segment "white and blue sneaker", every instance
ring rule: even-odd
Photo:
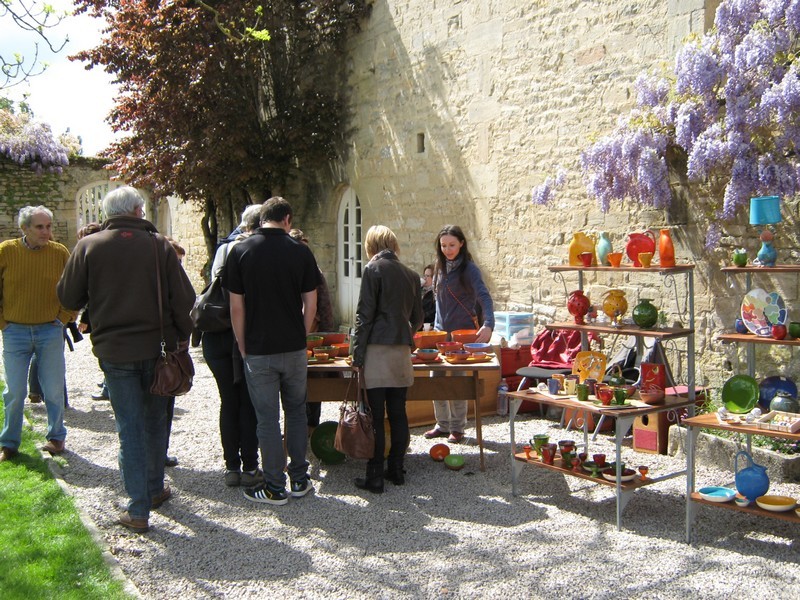
[[[290,486],[291,488],[291,496],[298,498],[304,496],[314,489],[310,482],[310,479],[306,476],[305,478],[296,481],[292,481]]]

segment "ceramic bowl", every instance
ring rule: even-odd
[[[415,334],[413,338],[415,344],[417,348],[426,349],[435,349],[437,343],[446,341],[448,333],[444,331],[422,331]]]
[[[449,352],[445,354],[445,358],[450,362],[457,363],[464,363],[469,359],[471,355],[469,352],[461,350],[459,351]]]
[[[315,355],[321,353],[325,353],[329,355],[329,357],[334,358],[338,355],[338,347],[322,345],[322,346],[315,347],[313,351]]]
[[[436,349],[418,349],[415,354],[415,355],[419,360],[427,362],[434,361],[438,358],[440,352]]]
[[[473,353],[480,352],[487,353],[491,351],[492,346],[488,343],[480,343],[474,342],[472,343],[464,343],[463,346],[464,350]]]
[[[748,506],[752,503],[751,502],[748,498],[740,496],[736,496],[734,500],[736,505],[739,507],[743,508]]]
[[[346,455],[335,449],[334,444],[335,436],[338,426],[337,421],[326,421],[316,427],[310,437],[309,444],[314,455],[324,463],[332,465],[344,462]]]
[[[628,469],[626,468],[622,470],[621,477],[621,482],[627,482],[632,480],[635,478],[636,472],[632,469]],[[607,468],[602,471],[602,476],[607,480],[616,482],[616,472],[615,468]]]
[[[649,387],[651,388],[642,389],[639,393],[641,401],[645,402],[647,404],[652,405],[660,403],[665,400],[665,391],[657,387]]]
[[[318,335],[308,335],[307,338],[307,349],[312,350],[317,347],[323,345],[323,337]]]
[[[756,504],[762,509],[774,512],[783,512],[791,510],[795,508],[797,504],[795,499],[787,496],[773,495],[763,495],[756,498]]]
[[[474,343],[477,337],[478,330],[458,330],[451,332],[452,341],[460,342],[463,344]]]
[[[322,363],[327,362],[330,358],[328,354],[323,352],[318,352],[320,353],[315,352],[313,359],[317,362]]]
[[[441,353],[446,354],[446,353],[463,349],[463,344],[459,342],[444,341],[446,342],[437,342],[436,347]]]
[[[331,332],[316,332],[316,335],[323,336],[323,345],[331,345],[344,343],[347,338],[347,333]]]
[[[450,454],[450,449],[448,445],[443,443],[439,443],[434,445],[430,448],[429,453],[431,457],[434,461],[440,462],[444,461],[446,457]]]
[[[735,498],[736,494],[735,490],[726,487],[714,486],[700,488],[697,493],[705,500],[712,502],[723,503],[728,502]]]
[[[444,459],[445,464],[449,469],[454,470],[459,470],[463,468],[465,464],[465,460],[463,455],[457,454],[448,454]]]
[[[334,347],[338,349],[337,356],[345,356],[349,354],[350,348],[350,342],[344,342],[342,343],[336,343],[330,344]]]

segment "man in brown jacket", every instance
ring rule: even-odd
[[[58,296],[65,307],[75,309],[91,305],[93,351],[99,359],[107,381],[121,446],[119,459],[124,486],[130,498],[128,509],[120,517],[119,523],[136,532],[148,531],[150,509],[158,507],[171,496],[170,487],[164,484],[164,462],[167,434],[167,398],[154,396],[149,393],[156,361],[160,353],[161,335],[155,261],[158,260],[161,279],[163,316],[163,333],[167,350],[175,350],[179,344],[188,344],[192,323],[189,314],[195,300],[195,293],[171,245],[144,216],[144,200],[134,188],[122,187],[111,192],[103,199],[103,209],[107,218],[100,231],[79,241],[57,286]]]

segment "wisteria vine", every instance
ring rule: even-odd
[[[720,239],[719,221],[729,220],[756,195],[792,196],[800,190],[800,36],[800,0],[723,0],[717,11],[714,26],[706,35],[690,37],[677,54],[672,74],[641,73],[635,84],[636,104],[629,114],[621,118],[613,132],[596,142],[581,154],[581,167],[589,194],[598,199],[602,211],[608,211],[611,201],[629,199],[657,207],[667,207],[672,198],[669,182],[669,149],[685,153],[689,181],[702,187],[709,202],[707,216],[714,226],[709,228],[705,246],[714,248]],[[553,196],[550,179],[532,191],[533,202],[549,201]]]
[[[68,150],[60,141],[55,138],[49,125],[39,122],[29,120],[26,114],[16,115],[7,110],[0,109],[0,156],[5,156],[20,165],[29,164],[31,168],[39,173],[46,171],[56,173],[61,173],[63,167],[68,165]]]

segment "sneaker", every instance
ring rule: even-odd
[[[243,494],[246,499],[253,502],[277,505],[284,505],[288,503],[288,495],[285,489],[277,489],[273,488],[266,483],[262,483],[255,487],[251,488],[247,488],[243,490]]]
[[[306,477],[301,480],[291,482],[291,495],[297,498],[305,496],[308,493],[313,490],[313,486],[312,486],[308,477]]]
[[[224,481],[226,486],[231,487],[238,487],[241,483],[241,473],[237,470],[226,470],[224,477]]]
[[[448,437],[449,433],[438,428],[437,426],[432,429],[427,431],[423,434],[424,438],[429,439],[440,437]]]
[[[256,469],[251,471],[242,471],[241,476],[240,484],[245,487],[253,487],[258,485],[264,482],[264,478],[263,473],[260,469]]]

